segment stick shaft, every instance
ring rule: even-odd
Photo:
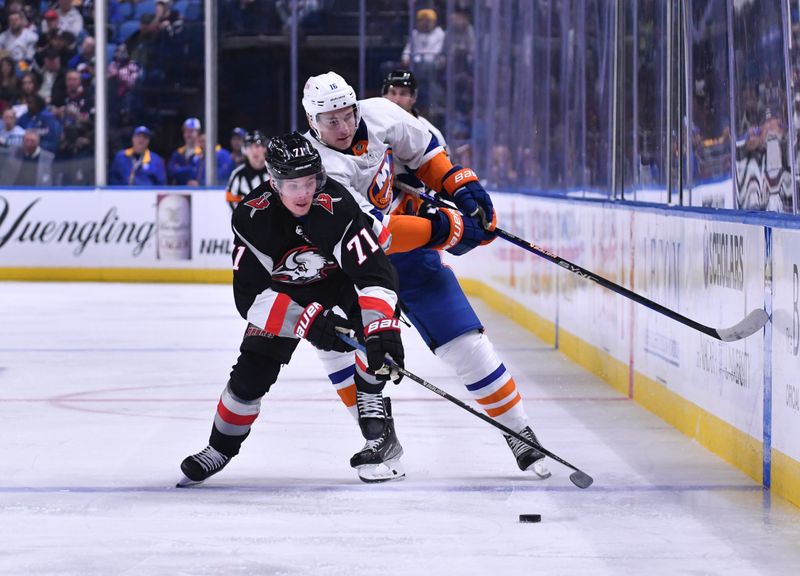
[[[747,324],[748,328],[744,330],[737,330],[738,326],[728,329],[717,329],[698,322],[609,280],[595,274],[590,271],[562,258],[551,251],[527,241],[501,228],[495,228],[494,232],[497,236],[541,257],[581,277],[594,282],[616,293],[626,297],[648,308],[716,339],[724,341],[732,341],[746,337],[763,327],[763,324],[742,322],[739,326]],[[424,200],[442,207],[453,207],[443,201],[423,192],[416,191],[417,195]],[[765,323],[767,318],[765,313],[762,317]]]
[[[585,475],[585,473],[570,463],[538,444],[533,442],[487,415],[480,412],[450,394],[393,362],[387,356],[386,363],[401,374],[474,415],[493,426],[499,429],[504,433],[511,436],[569,468],[575,471]],[[358,342],[352,338],[343,334],[338,334],[341,340],[359,350],[365,352],[364,347]]]

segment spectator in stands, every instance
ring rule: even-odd
[[[33,68],[40,72],[44,69],[44,55],[49,50],[56,50],[60,55],[62,67],[75,55],[75,36],[69,32],[53,29],[39,36],[34,56]]]
[[[38,36],[35,31],[25,27],[25,18],[23,14],[19,12],[11,12],[8,17],[8,29],[0,34],[0,49],[5,50],[17,62],[23,61],[29,64],[33,59]]]
[[[412,63],[440,67],[443,63],[443,50],[445,38],[445,31],[437,25],[437,12],[432,9],[422,9],[417,11],[416,18],[416,29],[412,31],[411,37],[404,48],[401,59],[404,68],[409,68]],[[419,74],[415,68],[415,74]]]
[[[31,71],[24,73],[20,81],[20,94],[17,100],[14,104],[14,108],[17,115],[19,117],[27,111],[27,97],[34,94],[38,94],[40,84],[38,75],[34,72]]]
[[[74,56],[69,60],[68,65],[69,69],[77,70],[81,75],[82,81],[88,85],[94,78],[95,70],[95,39],[91,36],[87,36],[81,44],[79,53]]]
[[[159,155],[149,150],[151,131],[146,126],[139,126],[134,130],[132,138],[132,147],[117,152],[110,171],[109,181],[110,185],[135,186],[166,186],[166,175],[163,160]]]
[[[154,64],[158,65],[160,56],[158,43],[159,39],[159,26],[155,14],[149,13],[141,15],[139,19],[139,29],[129,36],[125,43],[132,59],[139,63],[147,70],[149,75],[151,69]]]
[[[0,128],[0,146],[7,147],[17,147],[22,145],[22,141],[25,130],[16,124],[17,118],[13,109],[9,108],[3,112],[2,121]]]
[[[448,28],[446,35],[447,43],[455,62],[459,62],[471,66],[473,61],[475,46],[475,38],[474,29],[469,17],[469,13],[466,10],[460,9],[453,12],[453,16]]]
[[[181,34],[183,31],[184,23],[180,13],[172,9],[172,0],[157,0],[156,5],[156,10],[155,14],[160,30],[164,32],[171,37]]]
[[[16,102],[19,96],[21,88],[16,72],[16,65],[13,59],[9,56],[5,56],[0,61],[0,107],[4,109]]]
[[[42,25],[43,32],[48,31],[52,26],[63,31],[67,31],[73,34],[77,38],[84,28],[83,16],[80,13],[73,5],[73,0],[57,0],[57,20],[55,21],[46,18]]]
[[[69,70],[66,74],[66,95],[63,106],[54,109],[54,115],[62,121],[63,135],[57,157],[61,166],[60,170],[62,177],[61,185],[78,185],[91,183],[93,179],[94,127],[94,104],[93,93],[85,89],[82,83],[80,73],[75,70]]]
[[[36,143],[46,150],[55,153],[58,149],[62,131],[60,124],[53,114],[47,110],[44,99],[39,94],[34,94],[27,97],[27,112],[20,117],[18,121],[19,125],[27,130],[32,129],[38,133],[41,141]]]
[[[54,9],[50,9],[44,12],[40,28],[40,37],[48,34],[52,34],[58,31],[59,17],[58,11]]]
[[[217,178],[215,183],[210,184],[206,181],[205,172],[205,157],[207,140],[205,134],[200,134],[198,138],[198,145],[202,151],[202,155],[198,169],[198,185],[204,186],[207,185],[222,185],[226,184],[234,167],[233,161],[230,153],[218,144],[216,145],[215,150],[217,162]]]
[[[71,32],[65,31],[59,31],[55,37],[51,39],[50,45],[58,51],[61,58],[62,67],[65,67],[70,60],[76,55],[76,37]]]
[[[48,186],[53,184],[52,177],[52,169],[54,157],[54,153],[41,147],[39,133],[33,129],[25,130],[22,145],[14,150],[7,164],[7,173],[2,180],[9,181],[16,186]]]
[[[445,62],[445,56],[443,52],[445,37],[445,32],[437,24],[437,15],[434,9],[422,9],[417,11],[416,18],[416,26],[402,53],[401,60],[403,69],[411,67],[416,77],[420,89],[416,107],[436,125],[440,120],[439,115],[431,106],[443,100],[443,88],[440,83],[439,72],[443,69]]]
[[[63,106],[66,90],[65,73],[61,65],[61,57],[57,49],[51,47],[46,52],[44,56],[44,64],[41,76],[41,85],[38,93],[45,100],[46,104],[51,105],[56,107]]]
[[[220,16],[223,30],[227,33],[237,35],[274,33],[276,29],[276,17],[272,3],[253,0],[226,0],[220,12]]]
[[[239,127],[233,129],[230,140],[231,151],[230,154],[235,167],[243,163],[245,159],[243,148],[244,139],[246,135],[246,131]]]
[[[134,94],[133,90],[141,73],[141,69],[137,63],[129,57],[126,45],[122,43],[115,48],[113,61],[109,64],[107,74],[109,95],[113,94],[116,98],[115,114],[120,123],[125,123],[132,110]]]
[[[167,171],[170,183],[176,185],[199,186],[199,171],[203,161],[203,151],[199,145],[199,139],[201,124],[198,118],[187,118],[184,122],[182,128],[184,144],[173,152],[167,166]]]

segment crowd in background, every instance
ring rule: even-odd
[[[510,0],[500,3],[470,0],[367,1],[365,40],[359,40],[360,0],[296,0],[300,78],[334,69],[358,87],[362,72],[366,80],[361,99],[379,95],[382,79],[394,68],[411,69],[419,86],[416,109],[444,132],[454,161],[475,167],[490,186],[551,191],[592,190],[607,195],[611,182],[613,132],[611,122],[614,3],[607,0]],[[799,138],[788,138],[788,110],[798,130],[800,96],[788,107],[781,57],[783,47],[776,23],[781,19],[778,2],[734,4],[733,32],[728,31],[727,0],[697,0],[691,3],[689,57],[692,78],[686,111],[673,117],[673,126],[666,126],[666,6],[656,0],[636,0],[636,21],[626,17],[623,32],[630,45],[623,58],[631,81],[623,85],[623,184],[626,189],[663,188],[668,175],[666,145],[671,134],[674,156],[686,158],[683,178],[692,185],[727,178],[747,163],[769,176],[756,198],[740,198],[741,206],[788,210],[792,203],[790,150],[797,157]],[[203,0],[107,0],[106,46],[109,113],[107,120],[108,182],[115,185],[207,185],[204,173],[206,146],[198,118],[203,114]],[[91,185],[95,178],[95,29],[93,0],[0,0],[0,185]],[[241,160],[239,126],[273,135],[291,128],[289,35],[293,25],[292,0],[219,0],[218,115],[218,186]],[[800,79],[796,42],[790,43],[793,85]],[[791,4],[792,37],[800,38],[800,11]],[[170,161],[177,152],[194,171],[191,175]],[[359,41],[367,45],[365,70],[358,70]],[[731,74],[727,64],[732,33],[736,63]],[[302,111],[296,121],[305,129]]]
[[[108,0],[107,44],[108,123],[109,185],[207,185],[204,174],[205,141],[198,118],[203,110],[203,0]],[[95,178],[95,34],[93,0],[0,0],[0,186],[91,185]],[[456,120],[450,128],[457,152],[470,137],[472,89],[470,67],[475,41],[467,1],[457,2],[452,26],[447,27],[441,18],[446,2],[431,2],[413,13],[414,31],[408,36],[408,5],[379,0],[368,6],[376,15],[389,14],[393,24],[380,26],[381,33],[391,35],[397,47],[375,64],[375,83],[363,97],[377,94],[382,76],[396,67],[412,68],[420,82],[418,109],[438,126],[445,122],[445,75],[448,53],[466,70],[459,72]],[[292,24],[291,0],[222,0],[218,14],[221,37],[243,35],[286,36]],[[297,18],[303,35],[357,36],[358,0],[298,0]],[[240,122],[221,122],[219,134],[231,134],[231,141],[217,145],[218,169],[217,185],[225,182],[233,167],[242,161]],[[286,126],[265,126],[256,118],[241,118],[241,123],[270,132],[286,131]],[[355,83],[358,69],[338,70]],[[220,65],[223,75],[228,68],[222,53]],[[183,158],[180,170],[174,154]],[[232,69],[241,77],[243,69]]]

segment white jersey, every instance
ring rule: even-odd
[[[347,188],[366,210],[376,210],[385,215],[391,213],[403,198],[395,197],[394,180],[398,167],[407,167],[414,171],[444,150],[423,123],[394,103],[381,97],[359,101],[361,121],[351,149],[342,153],[323,144],[309,132],[304,135],[319,151],[326,173]]]
[[[447,154],[449,155],[449,151],[445,140],[440,130],[424,117],[418,114],[414,116],[427,127],[427,129],[435,136],[439,143]]]

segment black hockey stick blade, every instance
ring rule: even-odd
[[[572,483],[581,489],[585,489],[592,485],[593,481],[593,478],[581,470],[577,470],[570,475],[569,478]]]
[[[733,326],[728,328],[717,329],[718,337],[721,341],[728,342],[736,341],[747,337],[761,330],[769,320],[769,316],[765,310],[759,308],[751,312],[740,322]]]

